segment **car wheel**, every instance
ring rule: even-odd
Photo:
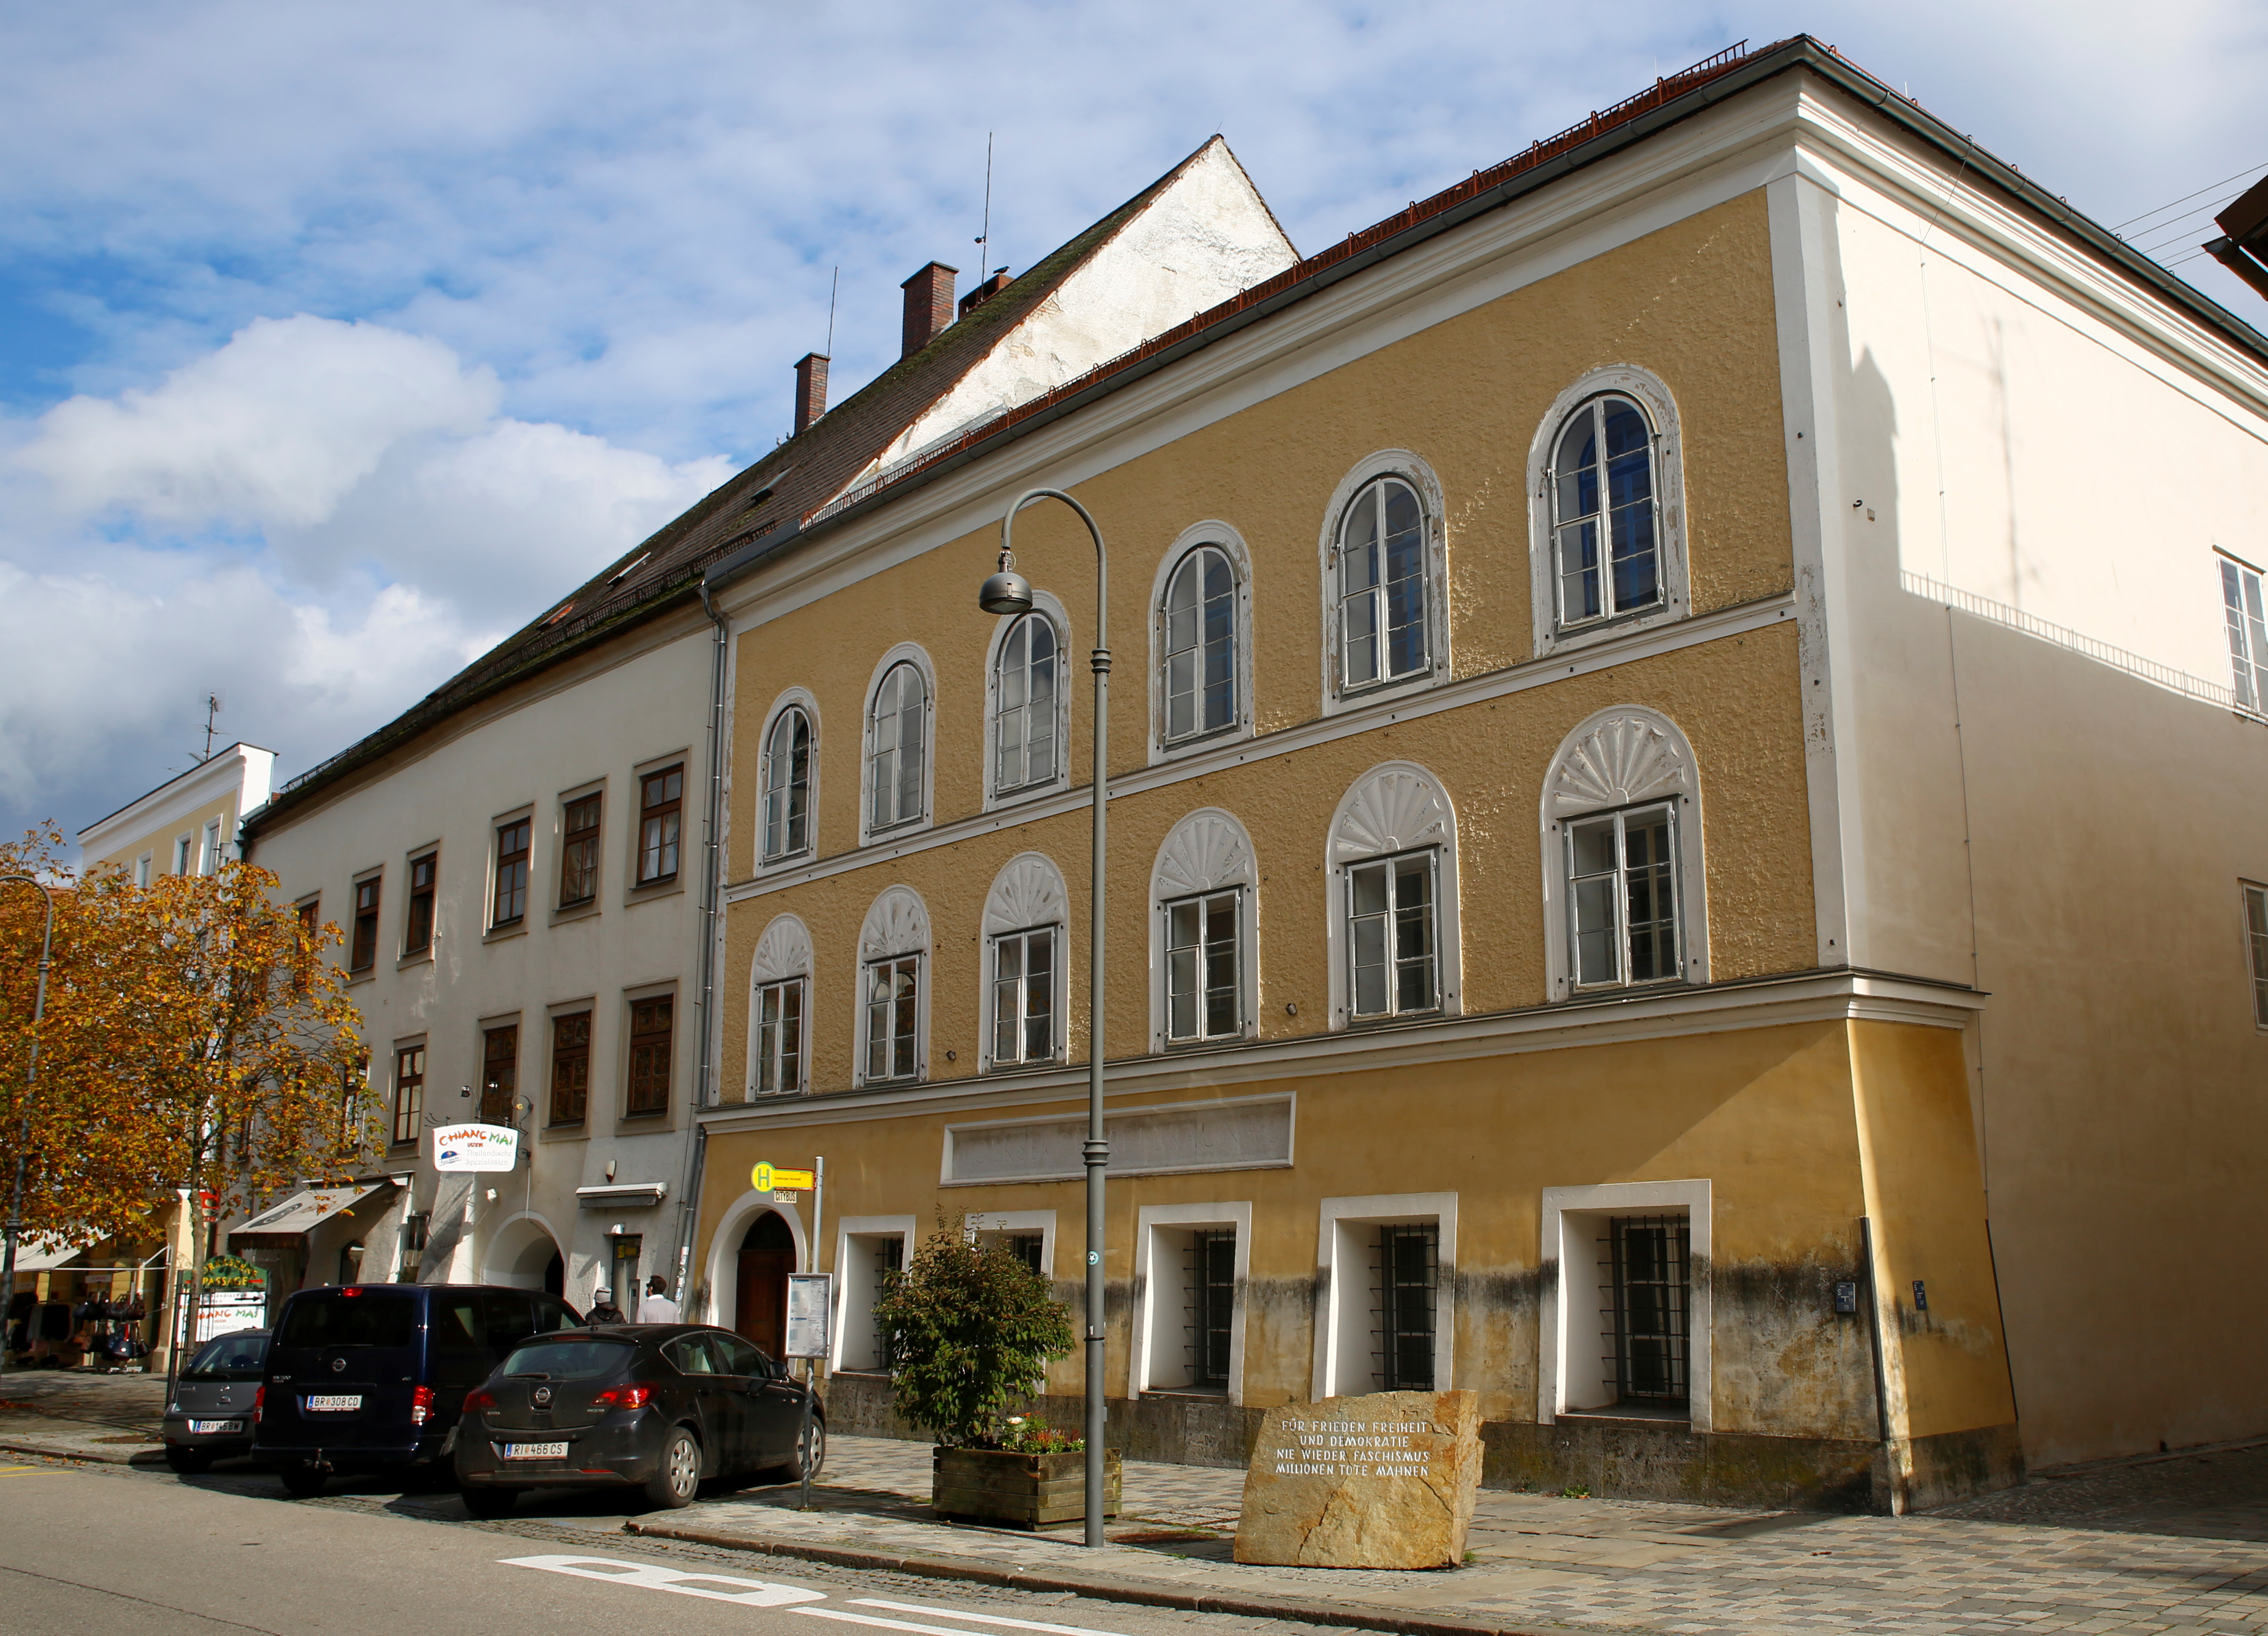
[[[515,1490],[489,1487],[469,1487],[462,1490],[461,1496],[466,1510],[475,1518],[493,1519],[505,1515],[514,1508],[518,1496]]]
[[[691,1503],[698,1488],[701,1469],[700,1449],[689,1431],[679,1427],[667,1434],[659,1469],[644,1486],[644,1496],[653,1506],[665,1508],[681,1508]]]
[[[315,1497],[322,1493],[327,1484],[328,1474],[310,1465],[285,1467],[279,1474],[284,1487],[294,1498],[304,1499]]]
[[[806,1448],[799,1436],[796,1453],[785,1468],[791,1480],[801,1481],[807,1469],[810,1475],[815,1478],[823,1468],[827,1452],[827,1433],[824,1420],[814,1417],[810,1427],[807,1468],[804,1456]]]
[[[207,1450],[177,1445],[168,1444],[165,1449],[165,1458],[169,1468],[177,1474],[195,1475],[208,1471],[213,1464],[215,1456]]]

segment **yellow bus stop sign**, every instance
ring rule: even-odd
[[[768,1162],[760,1162],[752,1168],[751,1183],[755,1191],[766,1192],[790,1190],[809,1189],[815,1185],[814,1171],[807,1169],[791,1169],[777,1167]]]

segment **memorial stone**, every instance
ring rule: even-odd
[[[1235,1561],[1248,1564],[1413,1570],[1454,1566],[1462,1562],[1481,1469],[1480,1419],[1476,1393],[1394,1391],[1285,1406],[1265,1413],[1248,1473],[1234,1550]]]

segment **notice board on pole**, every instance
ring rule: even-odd
[[[790,1274],[784,1354],[786,1358],[824,1359],[829,1353],[832,1275],[828,1273]]]

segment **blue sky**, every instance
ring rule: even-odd
[[[1812,32],[2109,224],[2268,162],[2253,110],[2268,53],[2264,12],[2219,0],[2171,0],[2141,14],[2095,4],[1551,7],[1415,0],[1373,5],[1286,0],[1152,5],[585,4],[102,4],[0,11],[0,829],[54,817],[73,830],[186,766],[211,689],[225,695],[224,730],[278,749],[288,774],[374,727],[786,430],[793,359],[825,342],[830,271],[842,268],[832,371],[838,400],[895,356],[899,281],[933,256],[976,275],[987,131],[997,132],[991,262],[1020,268],[1222,131],[1302,249],[1310,251],[1734,40]],[[2238,312],[2268,320],[2257,297],[2205,260],[2179,269]],[[2194,246],[2205,218],[2171,214],[2137,241]]]

